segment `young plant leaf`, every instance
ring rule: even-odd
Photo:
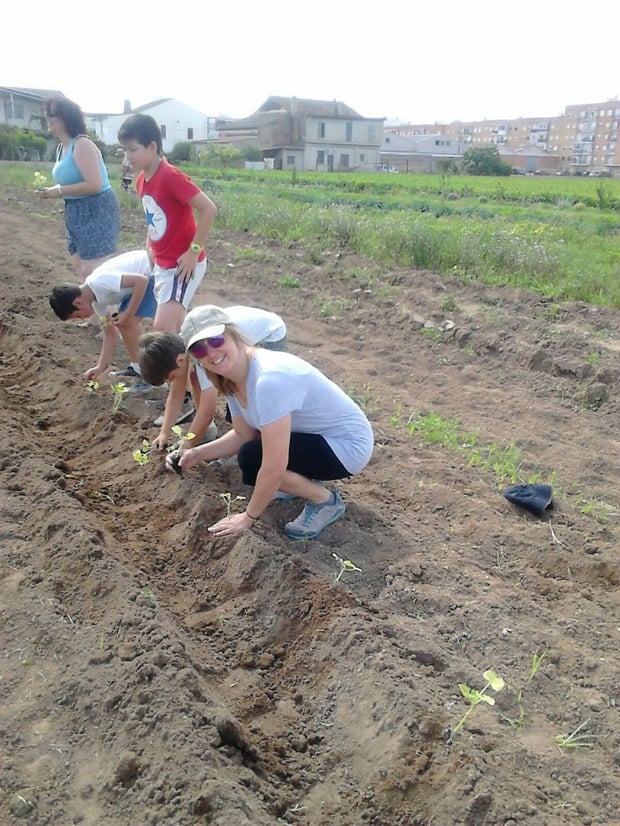
[[[498,675],[493,669],[490,669],[484,672],[483,671],[483,676],[492,689],[497,692],[501,691],[505,686],[505,682],[503,678]]]

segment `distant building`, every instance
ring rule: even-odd
[[[231,144],[242,151],[250,147],[258,148],[276,169],[290,170],[345,171],[349,170],[376,171],[380,164],[380,149],[383,137],[384,118],[365,118],[345,104],[336,100],[326,101],[270,96],[256,112],[246,118],[218,123],[218,142]]]
[[[554,174],[561,171],[559,158],[545,149],[530,144],[522,147],[503,146],[499,147],[499,153],[502,161],[507,164],[516,172],[527,174]]]
[[[466,122],[456,121],[451,123],[431,126],[427,124],[402,124],[385,127],[386,133],[393,133],[400,136],[424,134],[433,129],[438,133],[460,141],[464,151],[470,146],[497,145],[503,157],[511,164],[510,157],[516,157],[517,162],[544,167],[549,170],[555,165],[555,171],[574,174],[588,174],[593,173],[620,176],[620,101],[614,99],[603,102],[569,105],[561,116],[547,117],[487,120]],[[541,150],[539,154],[530,152],[531,146]],[[545,160],[552,156],[556,161]]]
[[[386,125],[385,118],[364,118],[342,102],[271,96],[254,114],[244,119],[219,121],[173,98],[162,98],[132,109],[129,101],[125,100],[122,114],[85,113],[87,127],[105,144],[115,146],[119,126],[130,114],[140,112],[152,115],[162,130],[164,152],[170,152],[176,143],[188,141],[200,148],[212,140],[232,144],[243,150],[251,146],[261,150],[267,165],[278,169],[375,171],[392,167],[401,171],[434,171],[440,161],[460,157],[471,146],[497,145],[503,158],[519,171],[556,171],[564,173],[620,176],[620,101],[613,99],[605,102],[567,105],[562,116],[488,120],[443,124],[408,124]],[[63,95],[59,90],[0,87],[0,124],[45,132],[43,103],[46,98]],[[397,138],[415,139],[398,145]]]
[[[463,145],[461,140],[440,133],[428,134],[422,133],[410,135],[400,135],[387,130],[384,135],[380,153],[381,166],[379,171],[390,171],[418,173],[434,173],[441,170],[442,166],[451,161],[455,163],[461,160],[463,153]]]
[[[7,87],[0,87],[0,123],[10,126],[38,131],[45,131],[46,127],[43,106],[44,100],[49,97],[62,96],[61,92],[54,90]]]
[[[129,99],[125,100],[123,112],[119,114],[93,113],[86,113],[86,126],[101,140],[108,145],[118,144],[118,130],[129,115],[139,113],[152,116],[162,131],[163,152],[170,152],[177,143],[206,140],[214,127],[215,119],[192,107],[174,98],[162,98],[132,109]]]

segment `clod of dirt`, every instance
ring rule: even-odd
[[[183,470],[180,464],[180,459],[181,457],[179,453],[171,454],[171,464],[173,469],[179,476],[183,477]]]

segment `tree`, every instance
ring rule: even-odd
[[[244,156],[245,160],[252,162],[259,162],[263,161],[263,154],[262,150],[258,147],[254,146],[249,146],[245,149]]]
[[[192,150],[192,144],[187,141],[179,142],[175,144],[170,155],[170,159],[173,164],[177,164],[181,162],[188,162],[191,160]]]
[[[511,174],[511,167],[501,160],[498,147],[494,145],[485,147],[471,147],[464,153],[463,160],[463,167],[466,173],[471,175],[490,176],[507,176]]]
[[[47,142],[44,136],[37,134],[31,130],[8,126],[1,124],[0,129],[0,160],[28,160],[44,158],[47,151]]]
[[[207,148],[206,159],[208,165],[213,166],[218,166],[223,177],[226,168],[239,161],[242,157],[242,153],[231,144],[227,144],[209,143]]]

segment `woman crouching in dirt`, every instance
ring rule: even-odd
[[[300,516],[283,527],[289,539],[314,539],[328,526],[343,516],[345,505],[338,491],[326,488],[322,482],[348,477],[361,471],[370,459],[373,447],[373,435],[370,423],[356,403],[340,388],[308,362],[291,354],[252,347],[242,336],[221,308],[213,307],[212,316],[187,343],[188,353],[201,364],[214,386],[226,397],[232,419],[232,429],[215,441],[186,450],[177,462],[186,470],[198,463],[236,455],[244,483],[255,487],[244,513],[228,515],[207,529],[218,537],[237,534],[252,526],[273,499],[300,497],[306,501]],[[176,457],[170,453],[166,459],[167,468],[172,469]]]

